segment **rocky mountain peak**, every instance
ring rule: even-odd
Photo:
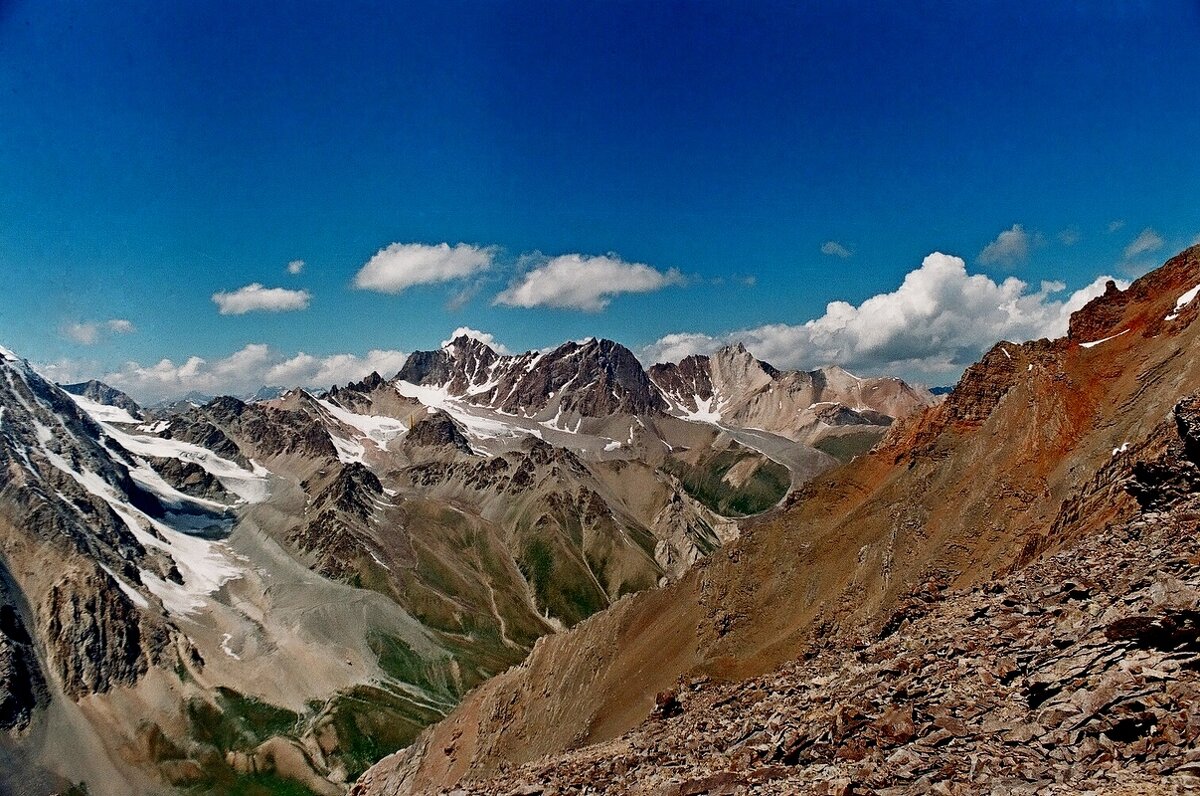
[[[409,430],[404,441],[405,446],[416,446],[428,448],[443,449],[447,448],[468,454],[472,452],[468,440],[459,427],[449,415],[439,411],[426,415],[414,423]]]
[[[486,343],[476,337],[465,334],[460,334],[444,346],[442,350],[446,351],[454,358],[463,358],[497,356],[497,352]]]
[[[417,351],[412,353],[394,379],[414,384],[445,387],[453,394],[464,394],[473,387],[486,381],[490,370],[500,358],[492,348],[477,339],[462,334],[441,348],[433,351]]]
[[[1195,295],[1192,291],[1200,285],[1200,244],[1178,254],[1161,267],[1139,278],[1122,292],[1111,279],[1106,285],[1105,292],[1071,315],[1067,339],[1080,343],[1092,342],[1127,332],[1154,335],[1162,331],[1182,328],[1200,309],[1200,302],[1194,301]]]
[[[713,382],[718,390],[727,392],[732,389],[753,391],[765,388],[780,372],[770,365],[755,358],[740,341],[734,345],[724,347],[715,352],[709,359]]]
[[[649,414],[663,411],[667,406],[632,351],[615,341],[592,338],[579,342],[568,342],[548,352],[528,352],[518,355],[499,355],[489,346],[475,338],[460,336],[438,351],[413,352],[395,379],[419,385],[443,387],[453,396],[511,414],[533,415],[556,403],[566,411],[592,417],[602,417],[614,414]]]
[[[637,358],[627,347],[610,340],[592,338],[581,343],[568,342],[539,358],[522,378],[526,389],[518,391],[519,398],[529,399],[526,404],[541,408],[553,397],[557,397],[564,410],[585,416],[600,417],[615,414],[645,415],[665,411],[666,404]]]
[[[387,381],[377,372],[373,371],[359,382],[351,382],[342,387],[334,384],[325,396],[331,400],[338,401],[344,398],[348,400],[352,397],[346,394],[353,393],[360,396],[368,394],[385,385]]]

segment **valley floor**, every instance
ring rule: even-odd
[[[655,715],[621,738],[460,786],[454,796],[493,794],[650,794],[685,796],[729,794],[1138,794],[1200,792],[1200,505],[1194,496],[1164,511],[1150,511],[971,591],[949,592],[935,577],[916,590],[878,634],[868,637],[826,636],[799,659],[768,675],[733,684],[696,678],[659,697]]]

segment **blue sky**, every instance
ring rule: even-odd
[[[458,326],[484,330],[516,350],[587,336],[612,336],[650,358],[703,350],[736,337],[782,366],[813,366],[825,359],[929,382],[949,381],[990,339],[1054,332],[1073,293],[1105,274],[1128,280],[1200,235],[1200,10],[1195,3],[1052,4],[828,3],[810,9],[782,3],[301,3],[283,11],[261,3],[85,3],[7,0],[0,13],[0,341],[60,376],[103,375],[145,396],[190,386],[222,388],[269,377],[337,377],[441,342]],[[213,297],[261,284],[240,306],[275,307],[225,315]],[[354,287],[363,266],[394,243],[374,287]],[[452,263],[432,248],[444,242],[462,257]],[[922,265],[934,251],[962,258]]]

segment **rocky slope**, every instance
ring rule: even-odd
[[[998,345],[968,371],[944,403],[894,426],[870,455],[815,479],[793,496],[788,512],[754,527],[665,589],[628,598],[569,632],[542,640],[524,664],[486,683],[403,754],[384,762],[362,782],[361,793],[420,792],[491,775],[496,770],[620,737],[648,717],[658,694],[676,685],[680,677],[736,680],[762,675],[803,655],[821,638],[848,639],[865,627],[880,633],[909,602],[913,589],[934,580],[960,595],[1006,575],[1019,579],[1031,564],[1050,566],[1059,552],[1096,540],[1136,518],[1141,507],[1125,483],[1131,451],[1146,451],[1141,469],[1171,483],[1184,464],[1154,463],[1155,445],[1165,446],[1164,423],[1200,380],[1200,364],[1193,355],[1200,333],[1195,289],[1200,283],[1200,247],[1194,247],[1124,290],[1111,290],[1074,315],[1066,339]],[[1134,714],[1162,708],[1171,732],[1191,732],[1168,722],[1174,695],[1155,686],[1158,701],[1127,705],[1135,719],[1115,732],[1146,735],[1147,717]],[[1011,730],[1028,734],[1083,731],[1046,716],[1038,729],[977,725],[980,749]],[[1136,585],[1117,582],[1097,605],[1102,615],[1120,599],[1151,607]],[[830,761],[833,747],[817,736],[815,753],[798,740],[797,763]],[[925,773],[902,748],[883,771]],[[1012,671],[1054,666],[1058,659],[1024,657]],[[901,633],[880,654],[901,656],[904,644],[921,642]],[[1085,761],[1113,753],[1098,740],[1079,752]],[[1133,548],[1126,553],[1151,568],[1160,553]],[[988,702],[996,721],[1017,716],[1008,704]],[[909,731],[900,704],[883,722]],[[946,636],[967,635],[968,626],[950,618]],[[1011,754],[994,765],[1023,776]],[[1097,725],[1096,739],[1125,719],[1116,710],[1113,723]],[[865,704],[863,720],[879,721],[884,715]],[[1049,641],[1042,633],[1066,630],[1031,626],[1031,636]],[[913,710],[907,719],[925,729],[927,719]],[[1084,624],[1079,629],[1094,638],[1099,626]],[[1186,566],[1176,568],[1180,580],[1194,576]],[[1179,761],[1172,752],[1161,759],[1167,767]],[[928,699],[929,682],[912,699]],[[1120,605],[1104,626],[1122,618]],[[1186,508],[1176,520],[1194,521]],[[1147,776],[1156,769],[1132,767]]]
[[[1183,793],[1200,789],[1200,640],[1200,469],[1184,445],[1200,442],[1190,424],[1200,421],[1195,400],[1176,414],[1182,436],[1167,428],[1148,443],[1121,452],[1103,477],[1118,481],[1140,501],[1136,515],[1007,574],[969,589],[949,589],[944,578],[930,578],[901,600],[895,612],[870,633],[848,632],[815,638],[795,660],[764,676],[735,683],[691,676],[659,695],[644,723],[619,738],[505,771],[456,791],[462,794],[528,793],[713,794],[964,794],[992,791],[1061,793],[1100,792]],[[373,774],[359,785],[363,792],[393,792],[372,788]]]
[[[834,365],[809,372],[779,370],[755,358],[740,344],[722,348],[710,356],[692,355],[677,363],[655,364],[648,373],[652,381],[659,387],[673,410],[682,416],[718,422],[736,427],[760,429],[840,454],[843,458],[868,450],[883,434],[894,420],[905,418],[936,402],[934,396],[923,388],[915,388],[896,378],[859,378]]]

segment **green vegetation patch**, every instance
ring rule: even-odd
[[[402,692],[369,686],[358,686],[347,693],[339,695],[331,704],[326,713],[337,739],[337,747],[333,754],[344,763],[351,779],[355,778],[380,759],[410,744],[424,727],[445,717],[442,712],[427,706]]]
[[[741,461],[757,455],[745,452],[721,451],[705,458],[694,465],[677,458],[667,458],[661,468],[679,479],[687,493],[707,507],[724,516],[745,516],[762,512],[772,507],[786,495],[791,483],[790,474],[786,467],[764,457],[754,471],[740,486],[735,487],[723,479],[726,473]]]
[[[590,574],[564,550],[557,559],[551,542],[541,538],[533,538],[526,545],[518,563],[521,572],[530,583],[539,601],[569,627],[581,621],[607,606],[608,598],[597,589]]]
[[[240,774],[230,773],[189,788],[188,792],[196,795],[213,796],[312,796],[312,791],[301,783],[283,778],[270,773]]]
[[[848,462],[856,456],[866,454],[883,437],[883,430],[831,436],[821,440],[815,445],[817,449],[829,454],[843,462]]]
[[[217,705],[196,698],[187,704],[187,714],[193,738],[213,746],[222,751],[249,751],[272,736],[292,734],[296,728],[300,717],[295,713],[244,695],[227,688],[219,688],[216,693]]]

